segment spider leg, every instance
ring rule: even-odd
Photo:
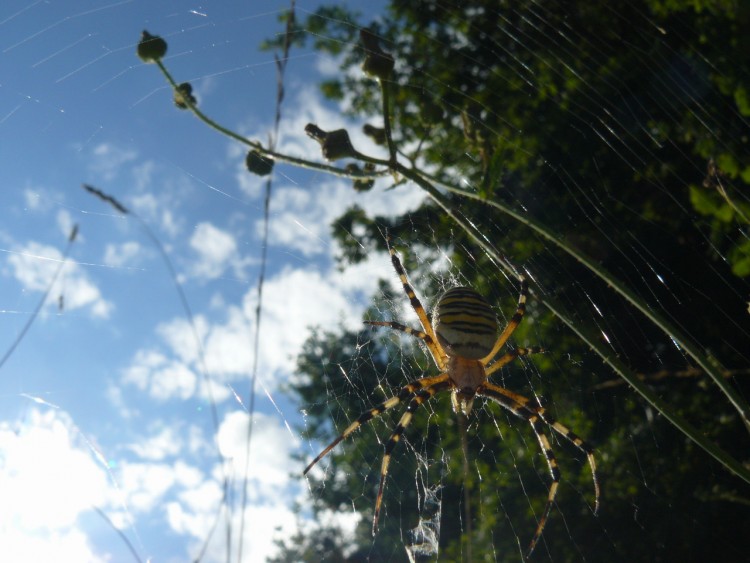
[[[372,326],[385,326],[397,331],[403,332],[422,340],[426,343],[432,343],[432,338],[425,332],[409,327],[397,322],[387,321],[364,321],[364,324]]]
[[[511,362],[518,357],[539,353],[545,353],[544,349],[540,347],[534,347],[526,348],[520,347],[508,352],[499,358],[488,367],[487,367],[485,372],[488,377],[503,366]]]
[[[414,413],[420,405],[439,392],[451,388],[453,384],[447,377],[439,376],[433,379],[442,378],[442,381],[436,381],[431,386],[423,388],[417,392],[415,397],[410,401],[408,406],[394,430],[385,446],[385,452],[381,464],[380,479],[374,512],[372,532],[374,536],[377,531],[378,523],[382,502],[386,479],[393,449],[398,444],[405,429],[411,422]]]
[[[396,396],[390,398],[371,409],[363,413],[353,422],[335,439],[322,451],[318,454],[312,462],[304,469],[303,474],[305,475],[324,457],[337,445],[364,424],[391,408],[395,406],[413,394],[421,389],[429,388],[433,386],[448,381],[448,377],[445,373],[437,376],[422,378],[408,384],[402,388]]]
[[[580,450],[586,454],[591,470],[595,494],[594,515],[598,512],[600,501],[600,488],[596,472],[596,465],[593,447],[567,427],[546,414],[545,410],[541,408],[537,412],[544,422],[553,428],[556,432],[570,441]]]
[[[365,324],[372,326],[384,326],[392,329],[393,330],[403,332],[421,340],[426,344],[438,368],[442,370],[441,364],[438,360],[434,350],[436,347],[433,338],[428,334],[424,332],[407,326],[397,322],[389,321],[364,321]]]
[[[537,527],[531,541],[525,557],[529,558],[541,537],[555,499],[560,480],[560,473],[557,461],[548,438],[545,433],[542,423],[543,419],[535,410],[527,406],[527,401],[520,402],[500,391],[506,391],[496,385],[484,384],[477,390],[477,394],[485,396],[495,401],[516,415],[530,423],[546,459],[552,482],[550,486],[547,501],[542,514],[538,521]]]
[[[492,390],[496,394],[502,395],[507,398],[512,402],[523,407],[523,411],[529,413],[525,415],[518,415],[528,419],[531,415],[536,415],[552,428],[556,432],[567,439],[586,455],[592,474],[592,479],[595,493],[594,514],[598,512],[600,501],[600,488],[596,472],[596,464],[593,447],[570,429],[564,425],[558,422],[552,417],[546,414],[546,410],[541,407],[529,405],[530,400],[523,396],[496,385],[486,383],[484,388]]]
[[[411,305],[418,317],[425,334],[429,338],[422,338],[430,351],[436,364],[442,372],[445,368],[446,362],[444,358],[445,355],[437,340],[434,330],[424,308],[411,285],[410,284],[406,273],[395,250],[390,246],[390,236],[386,236],[386,242],[391,258],[392,264],[402,284],[404,291],[409,299]]]
[[[523,319],[526,311],[526,303],[528,296],[528,282],[524,276],[519,276],[521,287],[520,294],[516,310],[509,322],[496,341],[491,352],[486,356],[480,360],[483,365],[487,365],[507,341]]]

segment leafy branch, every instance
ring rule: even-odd
[[[353,147],[345,130],[327,132],[312,123],[306,127],[307,134],[320,143],[323,155],[329,161],[347,158],[365,163],[364,169],[352,165],[342,168],[285,155],[270,149],[258,141],[250,140],[220,125],[204,114],[188,96],[181,96],[185,85],[178,85],[162,62],[166,49],[166,42],[145,32],[137,51],[145,62],[155,63],[178,96],[185,99],[184,107],[213,129],[245,145],[265,158],[354,180],[355,184],[391,174],[414,182],[493,260],[511,276],[518,277],[520,272],[496,251],[474,224],[459,213],[453,201],[446,193],[480,202],[524,225],[576,260],[642,313],[647,319],[690,356],[707,373],[740,415],[745,425],[750,429],[750,407],[725,379],[720,362],[703,351],[671,323],[636,295],[630,288],[583,253],[563,240],[541,222],[508,206],[433,178],[413,164],[409,168],[398,160],[399,152],[394,141],[389,92],[391,85],[389,77],[394,65],[393,57],[381,50],[376,35],[364,29],[360,34],[365,54],[363,71],[378,82],[381,94],[385,139],[390,159],[385,160],[362,154]],[[722,464],[727,469],[750,484],[750,470],[722,449],[704,437],[702,433],[652,392],[639,378],[635,372],[626,365],[588,329],[565,313],[562,306],[551,296],[542,294],[538,289],[532,292],[538,301],[567,326],[628,384],[687,437]],[[154,47],[154,41],[164,43],[163,48],[152,52],[146,47]]]

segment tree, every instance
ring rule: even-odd
[[[412,161],[431,168],[436,178],[462,177],[484,198],[522,208],[621,277],[651,306],[662,308],[730,367],[747,366],[746,245],[747,206],[741,196],[750,181],[748,150],[748,69],[746,29],[750,8],[730,2],[633,2],[616,10],[586,2],[540,4],[521,0],[502,3],[392,2],[388,18],[367,24],[399,62],[390,81],[395,141]],[[662,420],[650,420],[651,409],[621,387],[602,385],[608,376],[575,336],[560,327],[551,314],[536,309],[532,331],[519,332],[518,340],[539,342],[552,352],[532,361],[539,373],[514,368],[505,373],[504,385],[523,393],[542,388],[556,417],[592,440],[606,461],[600,468],[606,504],[596,519],[586,504],[589,478],[584,465],[567,461],[576,451],[555,445],[567,482],[544,538],[551,557],[558,560],[743,560],[749,539],[731,532],[748,525],[748,490]],[[453,561],[471,545],[474,560],[516,560],[534,526],[529,504],[538,512],[545,498],[545,469],[528,428],[492,407],[479,407],[467,430],[472,471],[464,473],[461,435],[447,401],[434,400],[408,429],[410,448],[402,448],[389,480],[387,522],[373,541],[367,517],[363,519],[353,557],[403,558],[404,531],[417,526],[420,503],[415,479],[427,459],[428,483],[441,483],[440,557]],[[573,316],[592,323],[591,303],[608,313],[597,326],[611,340],[612,349],[640,373],[673,375],[650,379],[651,387],[739,459],[747,460],[748,435],[732,406],[706,381],[665,334],[639,316],[587,270],[544,243],[523,224],[513,222],[479,202],[462,200],[459,207],[518,264],[531,264],[538,286],[569,305]],[[424,356],[394,347],[391,334],[369,342],[365,357],[356,335],[342,332],[313,336],[299,362],[303,381],[291,391],[308,410],[308,436],[326,443],[355,416],[430,367]],[[409,217],[372,217],[364,209],[352,209],[334,225],[347,260],[359,260],[364,254],[343,235],[359,228],[368,252],[380,247],[384,226],[407,249],[426,243],[446,248],[463,282],[490,296],[509,296],[501,311],[513,310],[508,285],[491,260],[431,202]],[[349,100],[352,112],[379,120],[382,105],[372,82],[350,71],[364,56],[356,38],[362,25],[342,8],[325,8],[298,26],[315,38],[317,48],[343,56],[341,79],[322,85],[329,97]],[[315,495],[317,509],[348,510],[353,500],[364,514],[373,503],[379,445],[397,419],[387,418],[332,452],[332,467]],[[424,295],[437,295],[440,281],[430,276],[434,285],[416,288]],[[407,268],[421,280],[419,263],[406,259]],[[747,380],[736,379],[736,387],[747,396]],[[340,369],[357,375],[350,382],[339,377]],[[372,397],[371,390],[381,384],[385,394]],[[460,509],[470,499],[470,518]]]

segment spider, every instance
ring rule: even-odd
[[[364,424],[410,398],[405,411],[386,444],[381,466],[379,487],[375,503],[372,532],[376,534],[386,478],[392,453],[419,406],[440,392],[451,391],[453,411],[469,415],[476,395],[486,396],[530,424],[544,454],[551,478],[547,501],[526,554],[530,556],[542,534],[559,486],[560,472],[549,440],[544,431],[544,422],[586,454],[591,469],[595,495],[594,513],[598,511],[600,493],[593,448],[571,430],[548,415],[543,407],[531,405],[531,399],[489,382],[489,376],[518,357],[542,351],[538,348],[516,348],[496,357],[520,323],[525,314],[528,289],[526,278],[519,274],[521,288],[516,311],[499,336],[497,319],[489,303],[476,291],[467,287],[455,287],[447,290],[439,298],[433,312],[432,323],[409,281],[399,258],[386,235],[386,242],[393,266],[421,324],[421,331],[393,321],[365,321],[367,325],[385,327],[408,334],[421,340],[427,347],[439,371],[439,375],[423,377],[405,385],[396,395],[360,415],[304,469],[305,475],[337,445]]]

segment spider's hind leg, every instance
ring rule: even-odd
[[[448,379],[446,375],[443,374],[431,377],[425,377],[414,381],[401,388],[398,395],[384,401],[375,407],[363,413],[354,421],[336,438],[310,462],[303,472],[305,475],[325,456],[342,441],[353,433],[362,425],[379,416],[384,412],[394,407],[421,389],[425,389],[444,382]]]
[[[530,424],[538,441],[547,463],[551,480],[547,500],[526,554],[526,559],[530,556],[541,538],[554,502],[560,482],[560,470],[549,440],[544,430],[543,424],[544,420],[538,409],[528,406],[528,399],[496,385],[486,383],[477,390],[477,394],[485,396],[493,400]]]
[[[592,478],[595,495],[595,499],[593,513],[597,514],[600,503],[600,485],[597,477],[595,456],[593,447],[570,429],[545,413],[545,409],[539,407],[538,412],[539,417],[556,432],[567,439],[586,455],[592,474]]]
[[[436,383],[417,392],[416,396],[411,400],[406,410],[394,430],[385,446],[385,451],[381,465],[379,486],[374,511],[372,532],[374,536],[377,531],[378,522],[381,509],[385,483],[393,450],[399,442],[407,426],[411,423],[414,413],[422,403],[428,400],[438,392],[451,388],[452,384],[448,378],[443,378],[443,380]]]

